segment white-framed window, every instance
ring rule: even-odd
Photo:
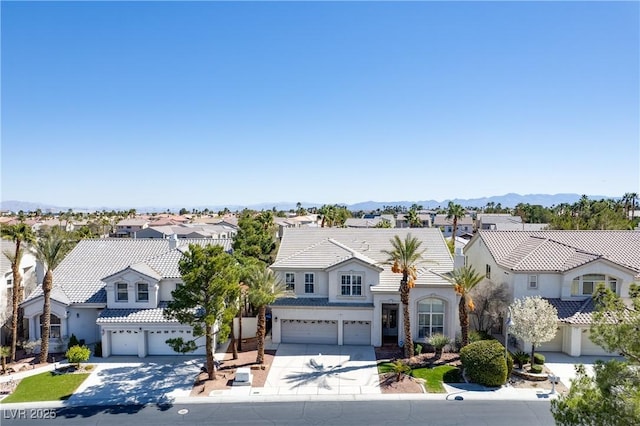
[[[127,302],[128,300],[128,287],[127,283],[116,283],[116,302]]]
[[[13,286],[13,281],[12,276],[11,278],[7,278],[6,281],[7,288],[12,288]]]
[[[418,304],[418,333],[420,338],[428,338],[435,334],[444,334],[445,306],[443,300],[432,298],[422,299]]]
[[[137,283],[136,286],[136,301],[139,302],[148,302],[149,300],[149,285],[146,283]]]
[[[537,289],[538,287],[538,276],[536,275],[529,275],[528,282],[528,288],[531,289]]]
[[[290,272],[286,272],[288,273],[285,273],[285,286],[286,291],[295,292],[295,273]]]
[[[315,274],[313,273],[305,273],[304,278],[305,276],[305,293],[314,293],[314,288]]]
[[[599,284],[603,284],[614,292],[617,292],[619,279],[603,274],[586,274],[581,276],[574,278],[572,282],[571,293],[573,295],[581,296],[593,294]]]
[[[61,319],[57,316],[51,313],[50,318],[50,338],[61,338]],[[43,327],[44,319],[44,315],[40,315],[40,331],[42,336]]]
[[[356,274],[341,274],[341,296],[362,296],[362,283],[363,279],[362,275]]]
[[[488,264],[486,264],[486,270],[485,274],[487,279],[490,279],[491,277],[491,266]]]

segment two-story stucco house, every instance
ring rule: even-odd
[[[408,233],[422,241],[425,261],[418,266],[418,277],[410,295],[411,329],[415,341],[423,341],[433,334],[440,332],[453,338],[458,330],[457,300],[453,287],[440,275],[453,270],[453,260],[440,230],[432,228],[410,229],[350,228],[285,229],[275,262],[271,266],[285,284],[292,296],[279,299],[272,305],[272,339],[274,343],[306,343],[380,346],[385,342],[401,343],[403,339],[402,307],[399,290],[401,275],[391,272],[391,265],[386,264],[387,256],[382,250],[392,250],[391,240],[396,234],[403,240]]]
[[[190,339],[193,328],[164,318],[163,312],[168,302],[172,300],[172,292],[181,282],[178,264],[184,250],[188,250],[189,244],[210,245],[222,245],[227,252],[231,250],[232,240],[196,239],[174,239],[107,239],[81,240],[53,272],[54,286],[51,296],[51,342],[52,352],[58,350],[59,340],[73,335],[89,344],[101,341],[103,357],[114,355],[173,355],[177,354],[164,342],[169,338],[180,337]],[[23,304],[25,317],[29,322],[29,334],[33,340],[41,337],[41,318],[43,303],[42,289],[35,290]],[[203,345],[197,353],[205,353]]]
[[[508,287],[514,299],[538,295],[548,300],[558,311],[559,320],[557,333],[553,340],[540,346],[541,351],[560,351],[573,356],[586,355],[607,355],[607,351],[591,342],[589,328],[594,307],[592,295],[597,285],[601,283],[612,289],[623,298],[629,298],[629,287],[632,282],[640,283],[640,231],[502,231],[480,230],[464,248],[468,264],[486,275],[488,279]],[[523,342],[524,346],[528,346],[529,342]]]

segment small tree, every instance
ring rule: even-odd
[[[76,345],[69,348],[65,355],[69,363],[76,365],[76,369],[80,367],[80,363],[85,362],[90,358],[91,351],[88,347]]]
[[[176,288],[173,292],[173,300],[169,302],[164,314],[166,318],[176,320],[183,324],[187,324],[193,326],[193,337],[205,336],[207,371],[210,380],[216,380],[214,356],[214,330],[217,326],[217,335],[220,340],[226,340],[230,332],[230,323],[235,313],[234,306],[230,306],[229,301],[236,297],[239,290],[239,272],[236,260],[229,254],[225,252],[222,246],[212,245],[204,247],[192,244],[179,262],[179,268],[184,284]],[[196,343],[192,343],[189,347],[194,348]]]
[[[558,317],[556,308],[552,306],[549,302],[539,296],[533,296],[522,299],[518,299],[514,301],[510,307],[511,308],[513,324],[509,332],[519,338],[531,343],[531,352],[530,359],[534,360],[535,347],[541,343],[547,342],[554,338],[557,330]]]
[[[485,279],[481,284],[474,287],[469,293],[474,302],[475,308],[470,314],[471,327],[490,335],[491,329],[499,325],[504,313],[509,305],[509,300],[511,300],[511,294],[506,284],[502,284],[489,280]]]

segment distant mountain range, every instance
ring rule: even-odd
[[[503,207],[511,208],[520,203],[549,207],[563,203],[573,204],[579,200],[582,195],[570,193],[560,194],[529,194],[523,195],[511,193],[505,195],[468,199],[446,199],[441,201],[433,200],[403,201],[368,201],[347,205],[351,211],[370,211],[381,209],[385,206],[400,206],[409,207],[414,204],[420,205],[427,209],[433,209],[447,206],[448,202],[452,201],[465,207],[483,207],[490,203],[499,204]],[[44,212],[65,212],[71,209],[75,212],[126,210],[130,208],[135,208],[137,212],[142,213],[164,212],[168,210],[176,212],[182,208],[190,210],[195,209],[202,211],[206,208],[212,211],[218,211],[227,208],[232,211],[241,210],[245,208],[260,210],[272,209],[274,207],[278,210],[285,210],[295,209],[297,202],[284,202],[264,203],[249,205],[231,205],[187,206],[140,206],[128,207],[107,206],[97,207],[75,206],[57,206],[34,202],[9,200],[0,202],[0,210],[16,212],[21,211],[34,211],[39,208]],[[588,195],[589,199],[595,200],[617,198],[608,196],[594,195]],[[322,203],[301,202],[302,206],[306,208],[313,207],[320,207]]]

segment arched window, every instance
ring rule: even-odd
[[[618,292],[619,283],[617,278],[602,274],[586,274],[573,279],[571,293],[575,296],[592,295],[599,284],[604,285],[609,288],[614,292]]]
[[[418,304],[418,336],[421,338],[428,338],[435,334],[444,334],[445,305],[443,300],[432,298],[422,299]]]
[[[53,314],[50,314],[50,338],[61,338],[61,322],[60,318]],[[41,337],[42,335],[43,326],[44,320],[44,315],[40,315]]]

